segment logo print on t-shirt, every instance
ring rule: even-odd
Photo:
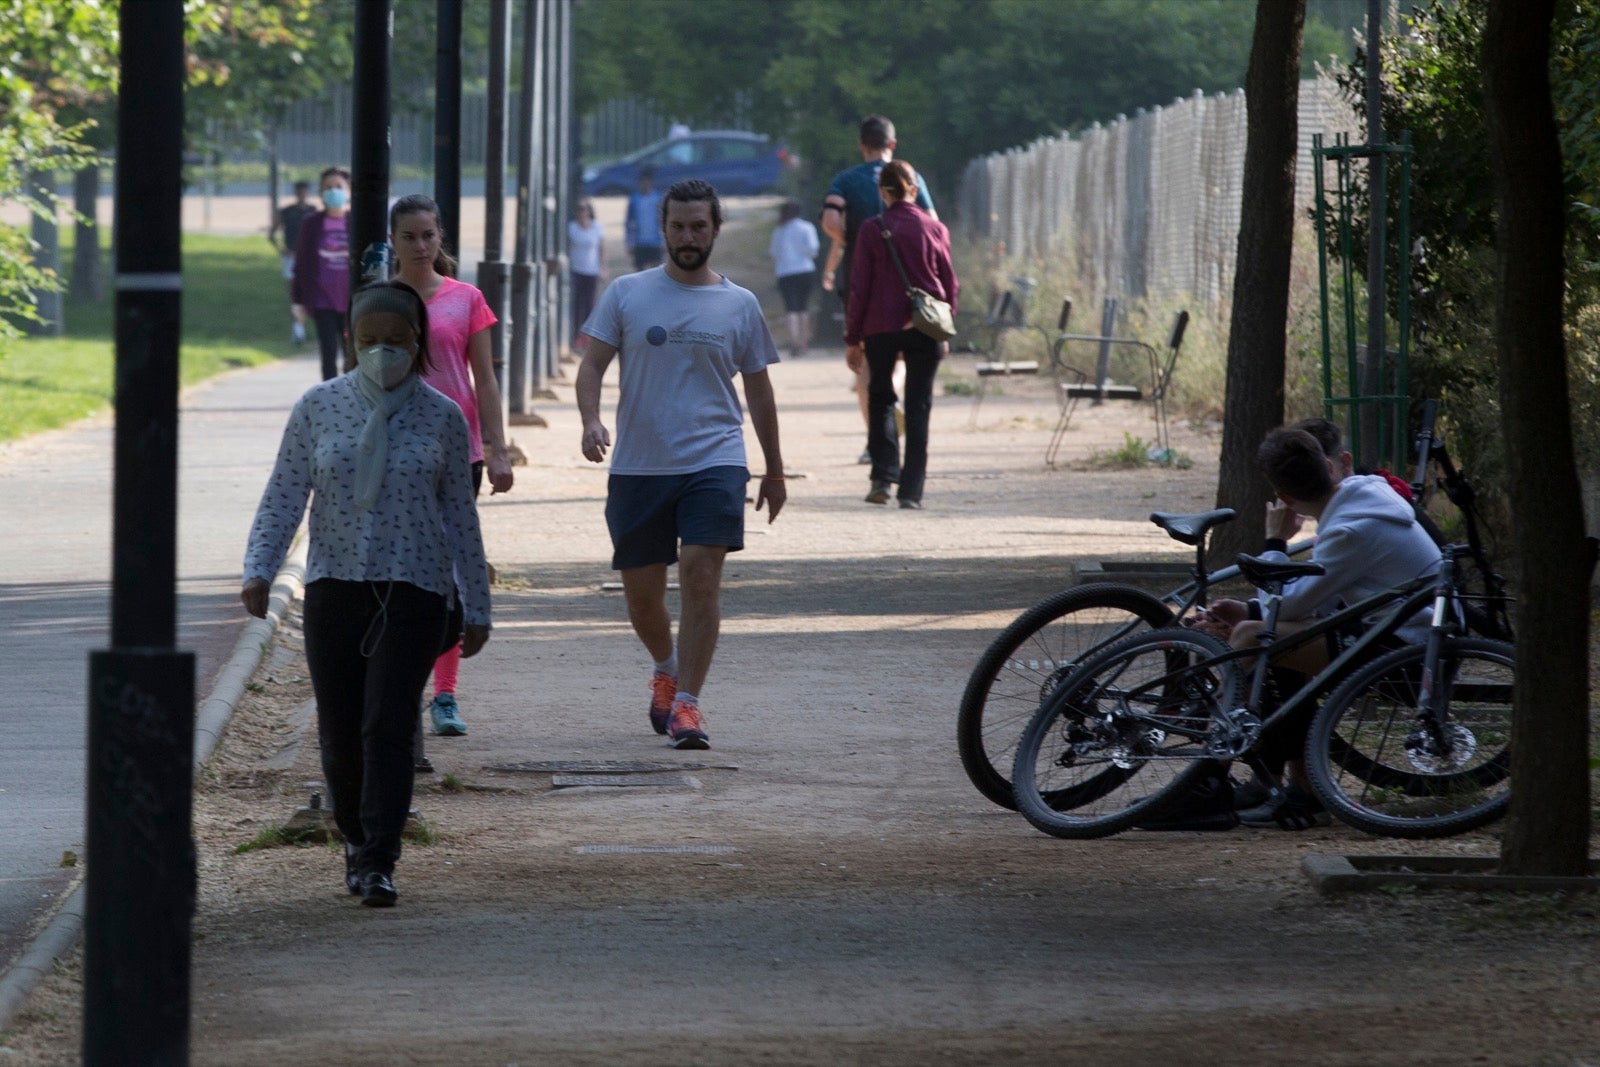
[[[659,347],[664,344],[667,338],[667,332],[664,327],[657,325],[649,328],[646,334],[646,339],[650,345]]]

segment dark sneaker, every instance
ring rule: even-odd
[[[650,683],[651,697],[649,707],[649,721],[656,734],[666,734],[668,730],[668,722],[672,712],[677,686],[677,678],[659,671],[653,671]]]
[[[1152,831],[1229,831],[1240,823],[1235,811],[1234,784],[1222,767],[1214,770],[1197,776],[1183,795],[1162,809],[1159,814],[1135,824],[1137,829]]]
[[[361,876],[360,890],[362,905],[370,907],[393,907],[397,901],[398,895],[390,875],[370,870]]]
[[[697,705],[680,699],[673,704],[668,722],[667,733],[673,747],[680,749],[709,749],[709,739],[705,727],[704,719]]]
[[[899,508],[907,510],[923,510],[923,505],[920,500],[906,499],[899,499]]]
[[[859,465],[870,465],[872,461],[870,450],[864,449],[857,461]]]
[[[348,892],[352,895],[359,895],[362,891],[360,874],[356,866],[356,856],[358,850],[346,843],[345,850],[345,884]]]
[[[433,732],[439,736],[464,736],[467,732],[467,726],[460,717],[458,705],[453,694],[441,693],[434,697],[429,706],[429,711]]]
[[[869,493],[865,498],[865,502],[878,505],[886,505],[891,495],[891,484],[887,482],[874,482]]]
[[[1270,798],[1264,803],[1238,812],[1239,824],[1257,828],[1279,828],[1296,831],[1317,827],[1325,827],[1331,825],[1331,818],[1319,800],[1290,784],[1284,791],[1282,798],[1275,802]]]
[[[1249,780],[1243,781],[1232,779],[1233,801],[1236,810],[1243,810],[1253,808],[1267,802],[1270,798],[1270,788],[1253,776]]]

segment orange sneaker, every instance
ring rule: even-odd
[[[677,678],[659,671],[653,671],[650,683],[651,697],[649,707],[649,718],[651,726],[657,734],[666,734],[677,689]]]
[[[680,699],[672,705],[667,731],[672,747],[680,749],[709,749],[709,739],[705,729],[704,719],[697,705]]]

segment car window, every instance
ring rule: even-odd
[[[681,140],[672,143],[651,154],[645,162],[652,166],[682,166],[699,162],[702,156],[701,145],[693,141]]]
[[[712,142],[712,159],[726,161],[748,160],[758,158],[761,153],[761,147],[758,142],[742,139],[731,139]]]

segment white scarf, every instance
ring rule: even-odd
[[[359,371],[353,374],[362,393],[374,406],[362,430],[356,466],[355,488],[357,505],[362,511],[370,510],[379,498],[386,470],[389,438],[387,420],[410,400],[421,380],[414,372],[392,390],[386,390]]]

